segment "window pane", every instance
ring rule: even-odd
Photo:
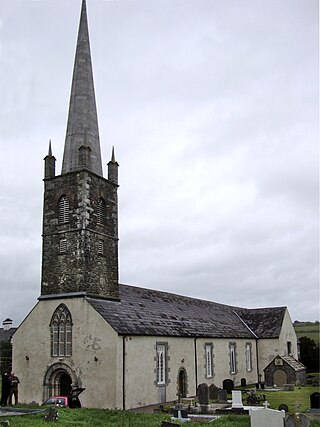
[[[230,353],[230,373],[236,373],[236,358],[235,347],[235,343],[234,345],[233,343],[229,345]]]
[[[212,376],[212,346],[210,345],[206,345],[205,349],[206,353],[206,374],[207,378],[213,377]]]
[[[160,384],[165,384],[166,360],[166,355],[165,353],[166,349],[165,345],[158,345],[157,348],[157,383]]]
[[[59,327],[59,356],[64,356],[65,354],[65,326],[64,324],[60,324]]]
[[[52,351],[52,356],[58,356],[58,326],[57,324],[53,324],[51,328],[51,335],[52,343],[51,347]]]
[[[53,314],[50,325],[51,325],[51,356],[72,356],[72,321],[71,314],[67,307],[63,304],[60,304]]]
[[[252,344],[248,343],[246,345],[246,365],[247,371],[251,371],[252,369],[252,358],[251,345]]]
[[[72,333],[71,326],[72,325],[68,324],[66,326],[66,341],[65,356],[71,356],[72,342]]]

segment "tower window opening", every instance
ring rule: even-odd
[[[106,225],[106,203],[104,199],[102,198],[100,198],[98,202],[97,209],[97,220],[98,224],[102,225]]]
[[[59,247],[59,253],[61,254],[65,254],[67,251],[67,239],[63,238],[61,240],[60,238]]]
[[[105,253],[104,246],[104,242],[103,240],[99,240],[98,245],[98,251],[99,255],[104,255]]]
[[[63,195],[59,200],[59,224],[68,223],[69,221],[69,201],[67,197],[68,196]]]

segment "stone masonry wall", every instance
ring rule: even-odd
[[[43,242],[41,295],[83,291],[104,298],[118,298],[118,217],[117,186],[104,178],[84,170],[79,172],[73,172],[45,180],[43,220]],[[59,200],[62,195],[68,196],[69,204],[69,222],[59,224]],[[97,214],[98,202],[101,197],[106,201],[106,220],[104,224],[99,224]],[[60,239],[66,239],[66,250],[61,254],[60,247]],[[99,246],[101,251],[101,243],[104,248],[103,253],[99,253]]]

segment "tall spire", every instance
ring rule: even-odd
[[[68,119],[63,160],[61,174],[82,169],[84,165],[80,160],[79,147],[85,147],[89,148],[90,156],[86,168],[99,175],[103,176],[100,147],[98,123],[96,106],[92,68],[90,48],[88,26],[86,8],[86,1],[83,0],[79,28],[72,82]]]

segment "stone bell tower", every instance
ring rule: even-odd
[[[55,162],[50,143],[48,155],[44,158],[45,164],[43,217],[43,235],[41,296],[68,294],[75,295],[89,295],[99,298],[118,299],[118,202],[117,198],[118,178],[118,164],[115,159],[114,148],[108,167],[108,179],[103,177],[98,125],[86,8],[86,1],[82,0],[82,6],[74,66],[63,160],[61,175],[55,175]]]

